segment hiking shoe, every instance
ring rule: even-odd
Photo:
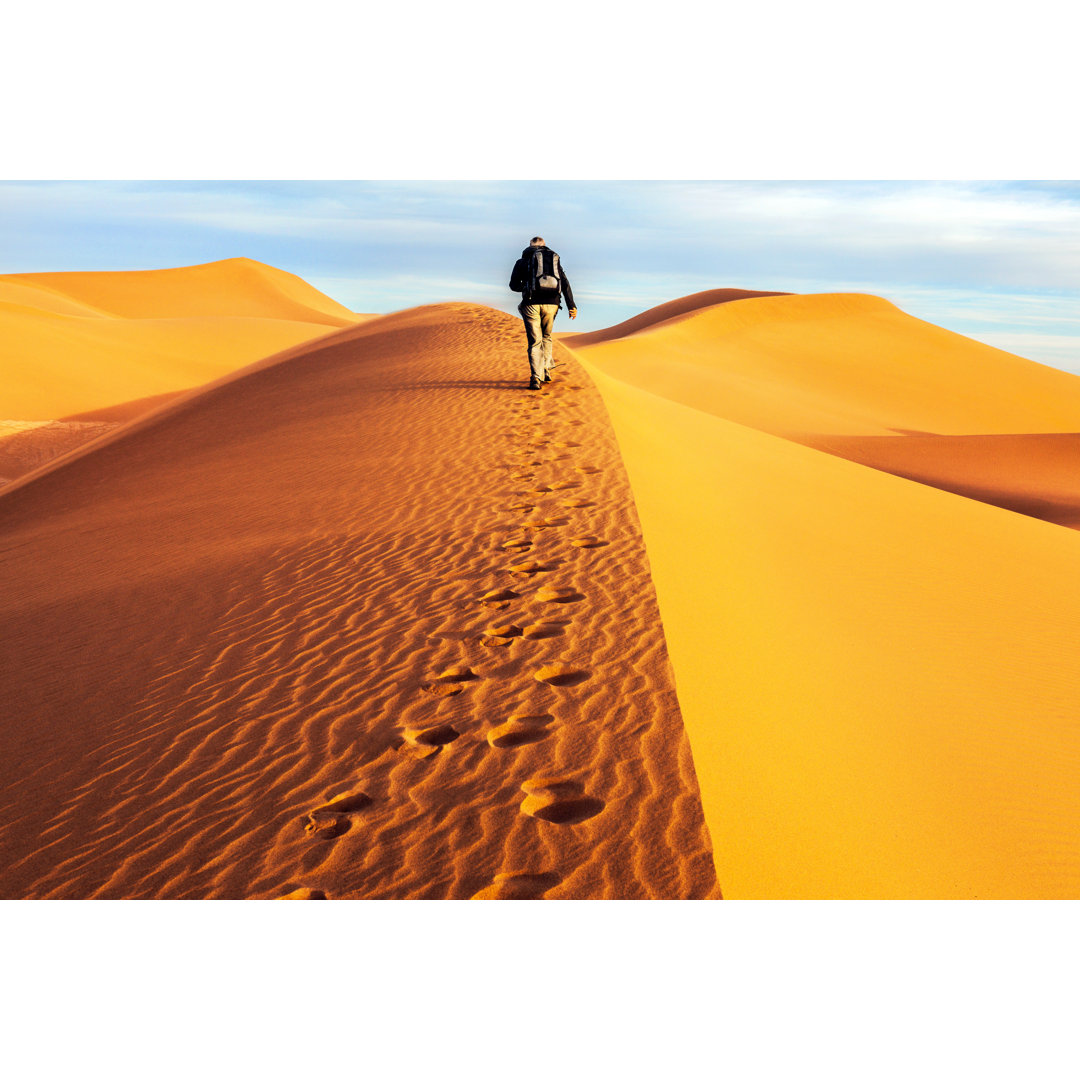
[[[537,390],[541,388],[541,384],[536,378],[532,378],[529,384],[528,389],[533,390]]]
[[[550,370],[545,372],[543,380],[544,383],[550,383],[552,380]]]

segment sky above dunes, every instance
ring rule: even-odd
[[[581,313],[573,329],[596,330],[675,297],[717,287],[804,292],[860,291],[884,296],[911,314],[1035,360],[1080,373],[1080,182],[754,182],[518,181],[471,182],[0,182],[0,272],[147,269],[247,256],[294,272],[355,311],[382,312],[443,300],[473,301],[512,311],[517,298],[506,288],[513,260],[537,232],[562,254]]]

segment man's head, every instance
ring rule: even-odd
[[[537,236],[532,238],[530,242],[530,247],[538,247],[545,246],[545,240],[541,237]]]

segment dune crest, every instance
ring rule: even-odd
[[[702,309],[733,301],[761,297],[791,295],[786,293],[756,291],[726,288],[702,291],[658,305],[611,327],[592,332],[563,334],[560,339],[570,346],[593,345],[653,329],[688,316]]]
[[[291,273],[248,258],[232,258],[204,264],[157,270],[31,273],[0,276],[0,300],[60,314],[132,319],[204,317],[215,316],[283,319],[343,327],[355,321],[355,314]]]

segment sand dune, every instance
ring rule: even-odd
[[[160,343],[153,386],[124,348],[100,345],[106,393],[59,416],[45,382],[80,375],[47,335],[36,340],[57,367],[26,378],[26,400],[51,401],[49,415],[15,417],[6,443],[29,460],[35,430],[99,425],[97,439],[27,473],[0,493],[4,722],[0,727],[0,895],[7,897],[478,897],[943,897],[1075,897],[1080,891],[1077,694],[1080,689],[1080,492],[1073,463],[1080,438],[1080,380],[911,318],[878,297],[713,291],[670,302],[607,330],[563,337],[558,382],[529,394],[520,320],[473,304],[440,304],[361,321],[289,276],[242,260],[150,276],[30,275],[1,279],[4,319],[30,312],[43,325],[100,326]],[[202,333],[218,359],[196,371]],[[267,351],[238,371],[242,342]]]
[[[1080,805],[1080,730],[1075,723],[1080,641],[1080,536],[1049,521],[1072,524],[1075,482],[1067,466],[1080,428],[1080,380],[911,319],[881,299],[857,296],[789,296],[728,303],[634,336],[577,347],[612,417],[642,523],[722,886],[728,897],[1075,897],[1080,891],[1080,862],[1073,836]]]
[[[21,274],[0,276],[0,333],[4,337],[5,420],[56,420],[150,396],[192,387],[287,347],[357,322],[360,318],[293,275],[245,258],[207,264],[153,271]]]
[[[153,408],[171,395],[200,385],[261,358],[369,317],[354,314],[295,276],[249,259],[231,259],[202,265],[154,271],[21,274],[0,276],[0,334],[4,341],[4,414],[0,419],[0,483],[8,481],[102,433],[101,423],[116,423]],[[16,441],[4,438],[17,431]]]
[[[0,276],[0,296],[5,302],[60,314],[108,318],[248,317],[322,323],[329,326],[346,326],[356,320],[354,314],[295,275],[248,258],[236,258],[172,269],[138,271],[33,273]]]
[[[850,437],[824,435],[799,439],[804,444],[871,467],[1073,529],[1080,526],[1080,433],[1045,434],[1025,434],[938,436]]]
[[[697,312],[702,309],[737,300],[771,296],[790,295],[785,293],[755,291],[728,288],[702,291],[658,305],[611,327],[591,332],[577,334],[571,333],[562,335],[562,340],[569,345],[591,345],[628,336],[646,329],[654,329]]]
[[[1067,432],[1075,428],[1080,402],[1080,380],[1064,372],[1028,361],[908,316],[882,298],[853,294],[833,294],[818,296],[779,296],[704,308],[686,318],[622,339],[574,345],[599,366],[618,370],[621,378],[693,407],[705,408],[736,422],[787,437],[810,435],[982,434]]]
[[[0,494],[5,687],[0,742],[0,895],[7,897],[684,897],[718,895],[707,833],[629,486],[599,397],[568,361],[556,391],[529,395],[521,321],[490,309],[450,303],[371,320],[269,358],[139,417]]]

